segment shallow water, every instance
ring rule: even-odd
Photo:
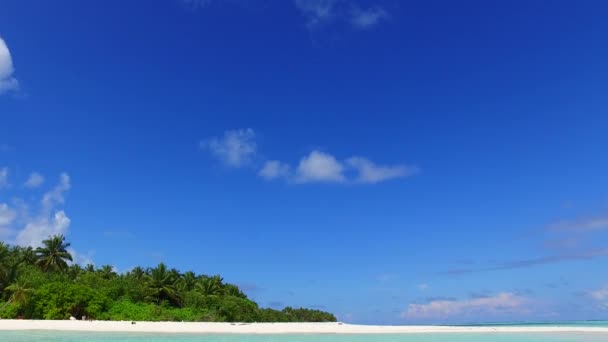
[[[576,341],[591,342],[608,341],[608,335],[588,333],[583,334],[577,333],[561,333],[557,334],[535,333],[522,334],[518,333],[504,333],[500,334],[492,333],[419,334],[379,335],[246,335],[233,335],[211,334],[207,335],[191,334],[158,334],[136,333],[92,333],[70,332],[32,331],[0,331],[0,341],[5,342],[107,342],[111,341],[132,342],[449,342],[565,342]]]

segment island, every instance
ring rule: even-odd
[[[162,263],[152,268],[136,267],[127,272],[118,274],[110,264],[99,267],[90,264],[85,267],[75,264],[69,250],[70,245],[62,234],[47,238],[39,248],[13,246],[0,242],[0,319],[56,320],[70,320],[179,322],[336,322],[334,314],[314,309],[285,307],[281,310],[261,307],[247,296],[237,285],[224,282],[222,276],[197,274],[191,271],[181,272]]]

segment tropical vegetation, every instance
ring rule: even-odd
[[[234,322],[317,322],[337,321],[334,315],[318,310],[287,307],[281,310],[260,307],[235,285],[228,283],[219,275],[209,276],[188,271],[183,273],[162,263],[152,268],[135,267],[131,271],[119,274],[109,265],[98,267],[91,265],[82,267],[74,263],[64,236],[51,236],[38,248],[11,246],[0,242],[0,318],[49,319],[67,319],[71,317],[79,319],[150,321],[201,321]]]

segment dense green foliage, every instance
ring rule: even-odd
[[[172,321],[264,322],[314,322],[337,321],[333,314],[317,310],[286,308],[281,311],[267,308],[260,308],[235,285],[226,283],[220,276],[197,275],[192,272],[181,273],[175,269],[169,269],[162,263],[153,269],[137,267],[124,274],[117,274],[110,265],[97,268],[92,265],[83,268],[78,265],[68,263],[73,260],[67,249],[69,245],[62,236],[54,236],[44,241],[42,247],[36,249],[10,246],[0,242],[0,318],[55,319],[67,319],[71,316],[80,319],[85,315],[88,319],[107,320]]]

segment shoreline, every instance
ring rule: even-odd
[[[8,320],[0,319],[0,331],[54,331],[77,332],[158,333],[211,334],[396,334],[459,333],[596,333],[608,335],[608,327],[560,326],[443,326],[391,326],[357,325],[342,323],[221,323],[199,322],[137,322],[133,325],[131,321],[74,321],[64,320],[60,321],[44,320]]]

